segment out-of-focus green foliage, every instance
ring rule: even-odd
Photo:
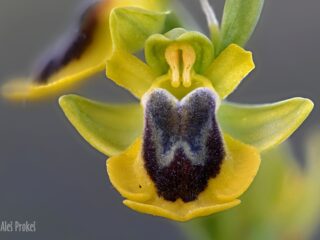
[[[218,50],[217,54],[218,54],[229,45],[233,43],[244,47],[246,43],[250,38],[253,32],[260,17],[264,1],[265,0],[226,0],[223,16],[221,28],[221,41]]]

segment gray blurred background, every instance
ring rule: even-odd
[[[109,182],[105,169],[105,157],[89,146],[76,132],[63,115],[58,106],[56,98],[45,102],[11,104],[0,99],[0,222],[4,220],[37,221],[37,232],[25,234],[0,233],[0,239],[53,239],[115,239],[119,240],[132,239],[170,239],[181,240],[185,238],[175,222],[136,213],[122,205],[122,199]],[[316,0],[266,0],[264,9],[260,23],[246,49],[253,50],[257,68],[243,83],[230,99],[238,102],[253,103],[272,102],[295,96],[309,97],[319,104],[320,76],[320,13],[320,2]],[[0,83],[4,83],[8,78],[26,75],[32,66],[34,61],[69,25],[81,0],[0,0]],[[122,102],[135,101],[130,94],[104,78],[102,74],[94,77],[80,88],[71,91],[90,98],[112,102]],[[298,156],[303,159],[303,145],[306,134],[314,128],[319,126],[319,111],[317,106],[311,116],[292,138]],[[197,0],[183,0],[199,23],[205,26],[205,20],[201,13]],[[211,0],[220,16],[224,0]]]

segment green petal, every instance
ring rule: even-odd
[[[223,16],[221,30],[221,43],[218,50],[217,55],[222,51],[229,45],[233,43],[238,44],[236,45],[244,46],[249,39],[259,19],[261,12],[263,6],[264,0],[226,0]]]
[[[198,32],[188,32],[181,28],[177,28],[170,31],[164,35],[158,34],[153,35],[146,41],[145,48],[145,55],[147,63],[151,66],[156,73],[160,75],[167,73],[169,69],[169,66],[165,58],[165,52],[168,46],[173,43],[189,44],[194,50],[196,54],[196,61],[194,65],[194,68],[197,73],[202,73],[208,68],[212,61],[214,52],[213,46],[211,42],[207,37],[202,34]]]
[[[107,77],[108,77],[120,86],[125,88],[138,98],[140,99],[143,95],[150,87],[153,80],[157,77],[150,67],[136,57],[127,52],[119,50],[115,50],[111,58],[107,61],[106,72]]]
[[[136,104],[128,104],[124,105],[116,104],[105,104],[89,100],[79,96],[73,95],[67,95],[59,98],[59,103],[65,114],[69,120],[86,141],[99,151],[108,156],[112,156],[120,153],[133,143],[136,138],[142,133],[143,115],[140,105]]]
[[[284,141],[300,126],[310,113],[313,108],[313,104],[310,100],[302,98],[294,98],[287,100],[272,104],[260,105],[244,105],[228,103],[223,103],[220,108],[218,114],[219,122],[224,132],[226,132],[235,138],[255,147],[262,151],[272,147]]]
[[[252,53],[243,49],[235,44],[231,44],[217,57],[207,70],[204,75],[212,82],[213,86],[221,98],[222,99],[226,98],[230,94],[236,89],[241,82],[255,67],[252,56]]]
[[[123,8],[117,8],[112,11],[110,19],[110,24],[111,34],[114,46],[117,49],[121,49],[130,52],[135,52],[143,48],[145,42],[148,37],[153,34],[158,33],[163,31],[165,26],[167,13],[151,11],[140,8],[130,7]]]

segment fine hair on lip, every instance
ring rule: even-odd
[[[225,156],[223,140],[215,117],[216,99],[214,93],[204,87],[193,91],[180,101],[178,101],[169,93],[166,90],[158,89],[148,95],[145,100],[145,121],[143,149],[143,156],[146,170],[155,184],[159,195],[169,201],[175,201],[180,198],[185,202],[189,202],[195,200],[200,193],[205,190],[210,178],[214,178],[219,173],[221,164]]]

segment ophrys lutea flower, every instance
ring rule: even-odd
[[[234,44],[230,45],[215,59],[214,54],[214,47],[208,38],[197,32],[189,32],[182,29],[175,29],[163,35],[152,35],[145,43],[146,64],[133,55],[120,49],[116,49],[107,64],[107,76],[121,86],[126,88],[141,100],[141,105],[121,106],[104,105],[73,95],[61,97],[60,103],[68,118],[88,142],[111,158],[107,160],[108,174],[113,185],[126,199],[123,204],[138,211],[182,221],[228,209],[240,203],[238,197],[248,188],[257,172],[260,164],[260,151],[265,150],[285,140],[303,121],[312,109],[312,104],[308,99],[296,98],[269,105],[252,106],[229,103],[224,100],[238,85],[243,78],[254,68],[251,53]],[[125,143],[132,144],[125,151]]]
[[[106,66],[107,76],[119,85],[127,89],[140,100],[140,104],[119,105],[98,103],[75,95],[68,95],[60,98],[60,104],[68,118],[84,138],[94,147],[110,157],[107,161],[107,169],[112,183],[125,199],[124,204],[137,211],[165,217],[179,221],[186,221],[192,218],[207,215],[233,207],[240,203],[239,197],[249,186],[257,173],[260,162],[260,152],[280,143],[290,136],[309,114],[313,106],[312,101],[301,98],[295,98],[273,104],[249,106],[230,103],[224,100],[254,68],[252,54],[235,43],[243,45],[257,19],[251,14],[242,34],[247,36],[239,38],[239,31],[230,30],[230,18],[236,16],[244,18],[250,15],[233,15],[235,11],[244,11],[241,7],[226,9],[220,35],[217,41],[217,26],[212,26],[213,40],[198,32],[175,28],[163,34],[157,33],[163,31],[168,25],[169,13],[152,11],[129,7],[113,9],[110,18],[110,28],[112,47],[112,54],[108,58]],[[145,62],[132,54],[144,48]],[[92,59],[84,58],[90,63]]]

